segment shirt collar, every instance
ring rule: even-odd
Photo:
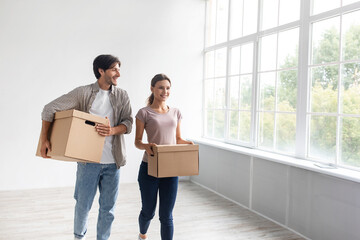
[[[97,80],[93,85],[92,88],[93,92],[98,92],[100,89],[100,87]],[[110,93],[114,94],[115,92],[115,88],[112,84],[111,87]]]

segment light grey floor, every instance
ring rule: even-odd
[[[174,240],[229,240],[236,239],[299,240],[303,238],[221,197],[191,182],[180,182],[177,201],[174,211],[174,219],[175,229]],[[35,240],[44,240],[48,239],[57,240],[73,239],[72,233],[73,225],[73,212],[74,204],[72,188],[49,189],[18,191],[6,191],[0,192],[0,240],[16,240],[20,239]],[[112,229],[111,240],[133,240],[137,239],[138,230],[137,219],[141,205],[138,184],[121,184],[116,211],[116,217]],[[89,240],[96,239],[96,224],[98,205],[96,196],[89,218],[89,224],[87,238]],[[156,215],[151,223],[148,235],[150,240],[160,240],[158,215]]]

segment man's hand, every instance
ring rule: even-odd
[[[46,140],[42,142],[40,152],[42,157],[45,158],[52,158],[46,154],[49,152],[47,151],[51,151],[51,144],[49,140]]]
[[[113,128],[111,127],[109,119],[106,116],[107,122],[107,124],[106,125],[102,124],[97,124],[95,127],[95,128],[99,135],[104,136],[109,136],[113,135]]]

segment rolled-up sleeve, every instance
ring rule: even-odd
[[[41,116],[43,121],[44,120],[49,122],[53,122],[55,112],[62,111],[72,109],[77,109],[79,104],[79,94],[80,88],[76,88],[68,93],[61,96],[52,101],[44,106]]]
[[[123,92],[122,102],[121,100],[123,107],[122,105],[122,109],[120,112],[120,117],[119,115],[120,123],[118,124],[122,124],[126,126],[127,130],[125,134],[127,134],[131,133],[132,129],[133,121],[132,113],[132,109],[130,104],[130,100],[126,91]]]

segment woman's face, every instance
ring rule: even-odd
[[[151,87],[151,90],[154,95],[154,99],[155,99],[158,101],[166,101],[170,94],[170,90],[171,86],[170,82],[167,80],[163,80],[156,82],[156,83],[154,87]]]

